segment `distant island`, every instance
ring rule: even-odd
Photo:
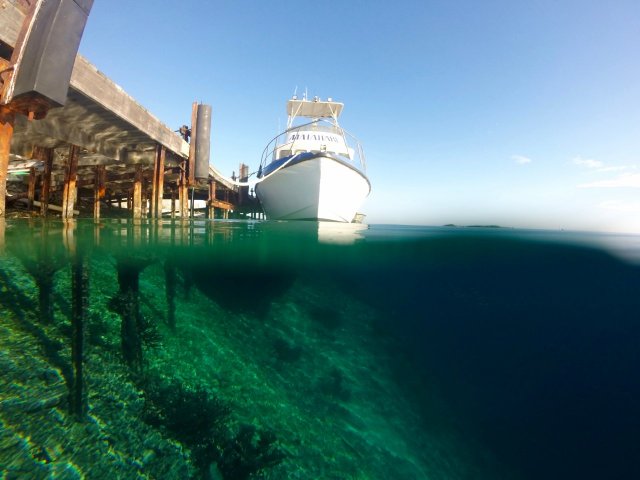
[[[467,228],[509,228],[497,225],[474,225],[460,226],[453,224],[447,224],[442,226],[446,227]]]

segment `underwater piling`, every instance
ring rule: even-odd
[[[139,285],[139,275],[145,265],[140,262],[131,259],[119,258],[116,265],[119,291],[113,301],[114,308],[121,317],[121,345],[123,357],[125,361],[135,373],[141,373],[143,356],[142,351],[140,302]]]
[[[70,391],[70,412],[79,418],[83,417],[87,412],[83,363],[84,363],[84,335],[88,303],[89,275],[85,257],[79,248],[73,258],[71,283],[72,293],[72,370],[73,374]]]

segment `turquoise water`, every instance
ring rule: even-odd
[[[208,221],[148,223],[119,220],[62,222],[13,219],[0,227],[0,371],[0,478],[435,479],[637,478],[640,473],[640,378],[638,374],[640,335],[640,236],[508,229],[342,225],[313,223]]]

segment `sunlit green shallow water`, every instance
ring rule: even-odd
[[[640,313],[640,240],[639,236],[472,228],[440,228],[273,222],[196,221],[148,223],[119,220],[62,222],[16,219],[5,224],[0,267],[0,478],[419,479],[639,478],[640,472]]]

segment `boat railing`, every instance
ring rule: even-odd
[[[267,165],[272,162],[280,159],[278,155],[281,151],[288,151],[290,155],[297,153],[302,150],[309,151],[316,151],[314,150],[307,150],[308,145],[304,145],[304,141],[298,139],[290,140],[289,135],[292,132],[308,129],[310,128],[317,131],[334,133],[343,138],[346,150],[348,154],[339,154],[340,157],[365,173],[366,173],[366,162],[364,152],[362,146],[356,137],[342,128],[324,119],[317,119],[304,124],[291,127],[273,138],[267,145],[263,151],[258,172],[262,172]],[[296,152],[296,144],[301,147]],[[323,122],[329,125],[322,125]]]

